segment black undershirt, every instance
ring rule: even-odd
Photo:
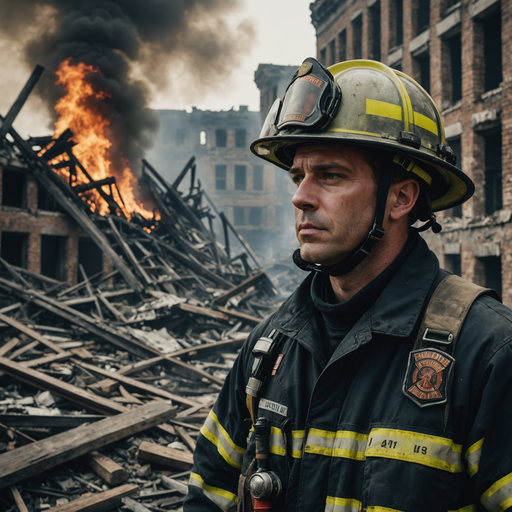
[[[325,354],[328,361],[338,346],[356,323],[367,310],[371,308],[415,246],[419,238],[418,234],[413,232],[409,237],[404,248],[392,263],[372,281],[352,297],[343,303],[336,303],[336,298],[330,282],[329,276],[319,273],[314,276],[311,288],[311,298],[318,311],[318,319],[323,331],[322,337]]]

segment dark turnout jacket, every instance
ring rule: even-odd
[[[259,403],[258,417],[265,416],[271,424],[269,468],[278,474],[285,490],[273,510],[311,512],[351,512],[361,510],[376,512],[504,511],[512,507],[512,312],[490,296],[480,296],[469,311],[454,352],[453,374],[446,390],[448,402],[422,408],[404,393],[404,380],[413,378],[420,390],[434,381],[420,366],[408,366],[410,355],[428,299],[446,273],[439,270],[438,260],[421,239],[373,305],[359,319],[328,361],[322,349],[321,328],[310,294],[312,276],[308,277],[274,315],[260,324],[247,340],[198,438],[185,512],[236,510],[237,490],[240,472],[245,474],[255,452],[245,392],[253,361],[251,350],[258,339],[276,329],[286,337],[280,351],[283,355],[275,373],[268,378]]]

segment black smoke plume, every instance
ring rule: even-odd
[[[238,7],[240,0],[0,0],[0,36],[16,42],[22,35],[26,41],[23,52],[26,63],[31,69],[38,62],[47,68],[37,89],[55,118],[53,107],[65,91],[55,85],[56,78],[55,72],[63,61],[70,58],[73,65],[79,62],[95,66],[101,73],[90,74],[87,79],[98,90],[106,92],[110,97],[96,106],[110,122],[109,137],[113,145],[110,156],[114,162],[124,159],[131,163],[132,169],[137,169],[146,148],[150,147],[151,136],[158,126],[156,114],[148,109],[150,90],[148,83],[161,88],[167,85],[168,72],[175,66],[180,70],[170,80],[193,82],[198,91],[205,87],[227,82],[230,74],[252,40],[252,30],[246,23],[234,28],[226,25],[226,16]],[[134,79],[134,68],[138,77]]]

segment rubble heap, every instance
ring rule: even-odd
[[[11,126],[13,115],[2,119],[0,164],[23,166],[112,261],[113,270],[88,276],[82,266],[80,283],[72,285],[14,266],[0,257],[0,510],[69,512],[83,510],[118,510],[140,512],[180,509],[185,494],[196,438],[240,347],[253,327],[278,307],[280,296],[255,255],[223,213],[218,212],[196,178],[193,157],[171,185],[147,162],[143,160],[143,181],[161,217],[147,220],[135,214],[129,222],[111,193],[116,180],[109,180],[110,193],[105,192],[105,182],[95,182],[72,154],[72,134],[69,130],[59,137],[22,139]],[[90,208],[86,195],[94,189],[108,202],[111,213],[103,217]],[[55,171],[67,167],[71,172],[83,172],[89,183],[74,187]],[[223,223],[224,245],[216,239],[212,221],[217,217]],[[186,193],[177,190],[189,173],[191,185]],[[242,249],[234,256],[233,244]]]

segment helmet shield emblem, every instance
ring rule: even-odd
[[[408,366],[403,385],[403,393],[416,404],[422,408],[447,402],[452,372],[455,361],[453,357],[441,351],[430,348],[413,351],[410,353]]]

